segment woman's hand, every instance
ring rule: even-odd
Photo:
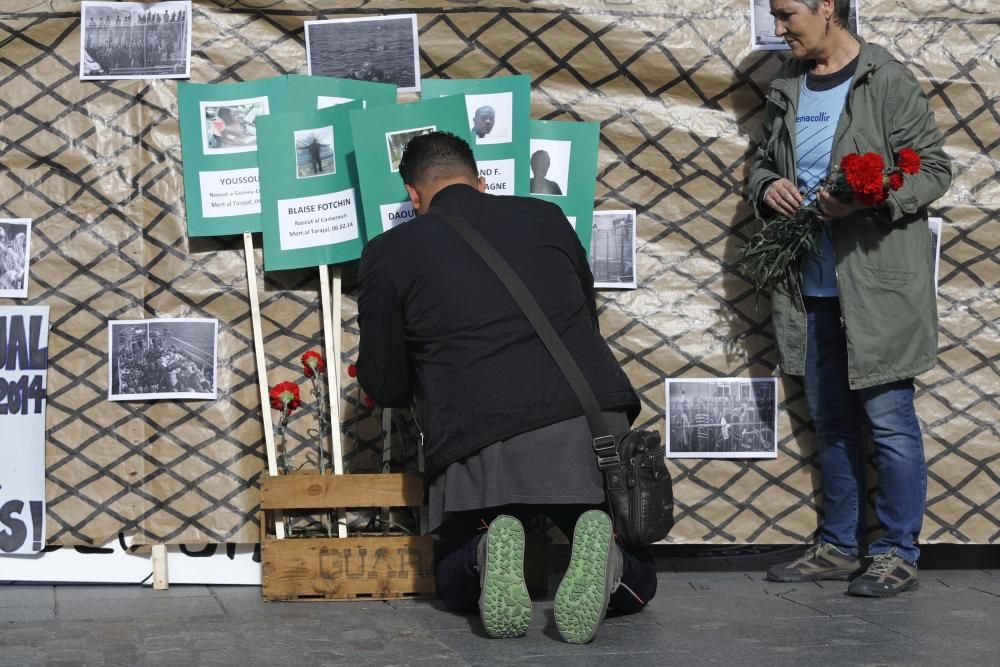
[[[869,208],[867,205],[856,203],[858,202],[845,202],[837,198],[824,189],[820,189],[817,198],[817,207],[821,213],[820,218],[824,221],[828,221],[839,218],[844,218],[857,211]]]
[[[790,217],[794,215],[801,205],[803,198],[794,183],[784,177],[771,182],[764,194],[763,202],[774,210]]]

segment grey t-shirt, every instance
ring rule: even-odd
[[[493,443],[464,459],[448,466],[431,480],[428,496],[430,531],[436,531],[448,517],[448,513],[512,504],[598,504],[604,501],[603,477],[597,467],[590,430],[585,417],[579,416]],[[623,412],[605,412],[604,416],[611,433],[623,433],[630,426]]]

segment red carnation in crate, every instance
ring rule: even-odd
[[[911,148],[907,147],[899,151],[897,162],[897,167],[904,173],[910,175],[916,174],[920,171],[921,161],[919,154]]]
[[[283,381],[278,383],[269,389],[269,394],[271,406],[275,409],[290,413],[301,405],[300,391],[297,384],[287,381]]]
[[[303,354],[301,358],[304,374],[311,379],[316,374],[324,374],[326,371],[326,363],[323,357],[316,351],[310,350]]]

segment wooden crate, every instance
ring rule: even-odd
[[[432,539],[428,536],[372,535],[342,538],[293,538],[277,540],[267,528],[268,522],[262,519],[261,551],[263,576],[262,595],[267,600],[324,600],[385,599],[434,596]],[[314,474],[266,477],[261,488],[261,510],[359,508],[418,506],[422,502],[423,488],[421,478],[404,474],[369,474],[323,475]]]

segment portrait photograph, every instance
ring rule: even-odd
[[[0,298],[26,298],[28,287],[30,252],[31,220],[27,219],[2,219],[0,223]]]
[[[635,254],[636,212],[632,210],[616,210],[614,211],[594,211],[591,236],[590,261],[595,288],[632,289],[637,286],[635,266]]]
[[[177,0],[154,3],[126,2],[83,2],[81,6],[80,78],[85,80],[108,79],[141,79],[186,78],[190,77],[191,31],[191,2],[187,0]]]
[[[777,378],[754,378],[666,379],[665,384],[666,396],[667,458],[777,458]]]
[[[775,35],[774,19],[770,13],[770,0],[750,0],[751,36],[751,50],[789,50],[784,38]],[[849,31],[859,35],[858,0],[851,0],[848,24]]]
[[[399,92],[420,92],[419,55],[416,14],[399,15],[310,21],[305,22],[307,69],[308,75],[319,75],[366,81],[397,84]]]
[[[336,172],[334,145],[334,134],[332,125],[318,128],[294,131],[294,138],[296,157],[296,178],[300,179],[332,174]]]
[[[415,128],[385,133],[390,169],[393,172],[398,172],[401,159],[406,146],[414,137],[436,131],[436,126],[425,126],[427,127]]]
[[[181,319],[165,318],[150,320],[118,320],[109,322],[109,400],[213,399],[217,397],[216,378],[217,337],[218,321],[213,319]]]
[[[513,92],[501,92],[486,94],[465,94],[466,107],[470,121],[470,131],[474,138],[476,144],[497,144],[508,143],[512,140]]]
[[[227,101],[201,101],[200,105],[203,130],[202,135],[204,155],[228,154],[257,151],[256,117],[268,114],[268,97],[260,97]]]
[[[566,141],[543,139],[531,139],[530,144],[530,193],[551,196],[566,196],[568,192],[568,181],[572,142]]]

